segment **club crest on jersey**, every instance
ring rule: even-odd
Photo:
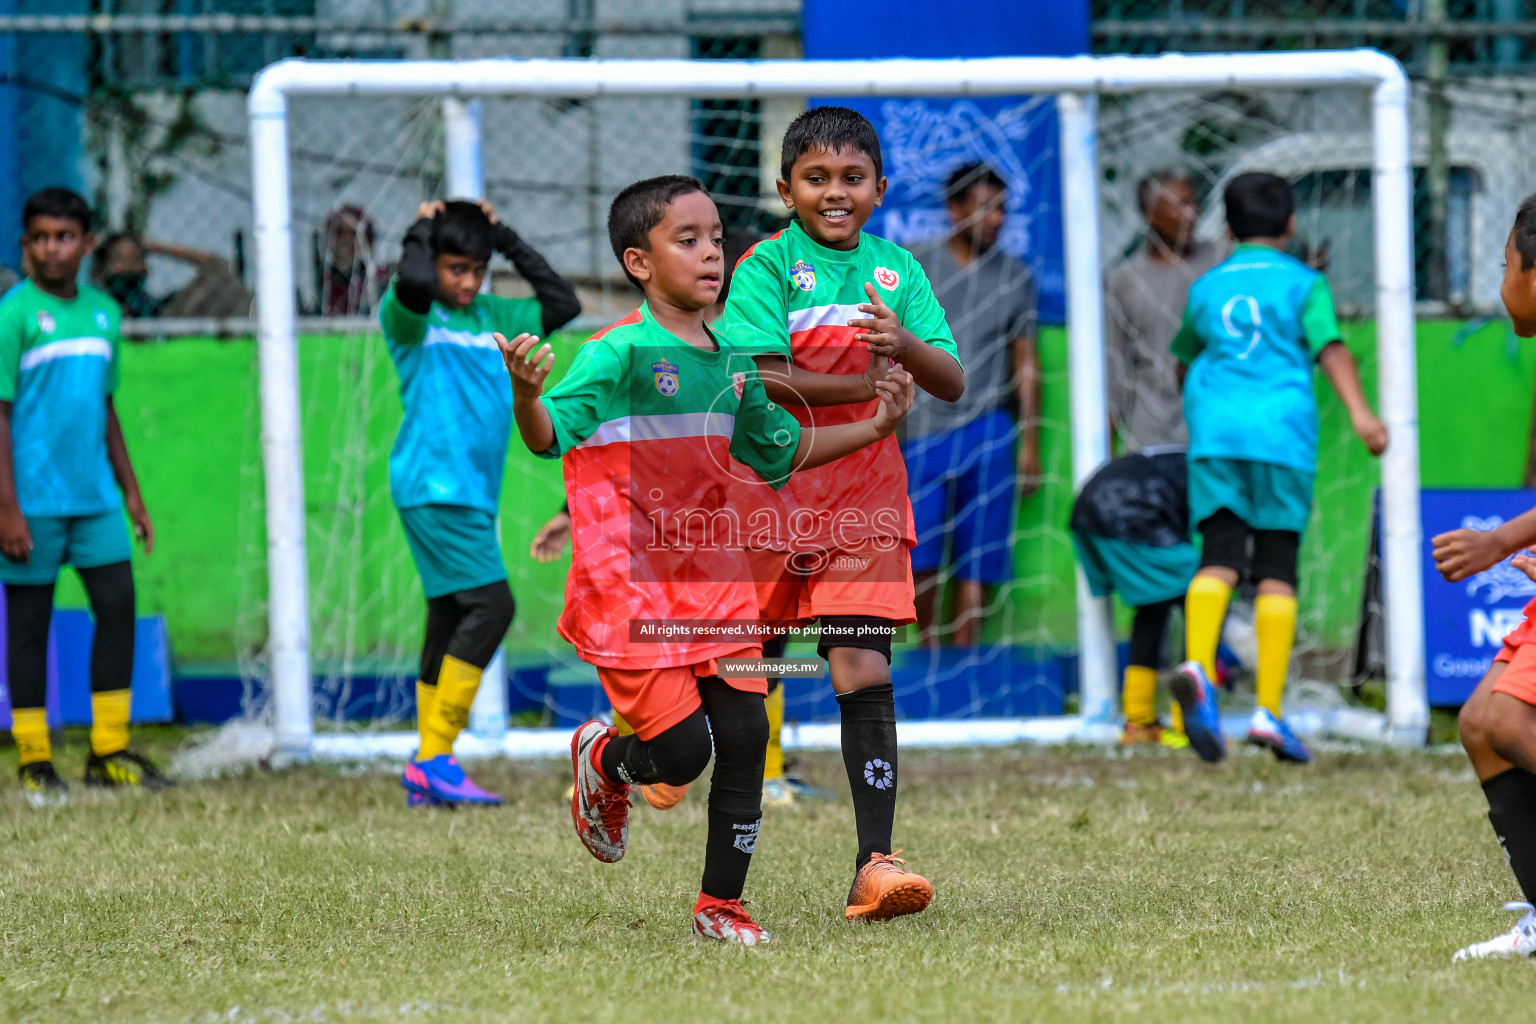
[[[900,275],[891,269],[881,266],[874,269],[874,276],[877,283],[885,290],[895,290],[900,282]]]
[[[56,322],[53,316],[46,310],[38,310],[36,317],[38,326],[42,333],[47,334],[52,334],[56,327]]]
[[[816,285],[816,279],[814,267],[800,259],[790,269],[790,279],[799,290],[807,292],[813,291]]]
[[[746,373],[738,371],[733,374],[732,378],[734,394],[739,401],[744,396],[744,388],[747,378]]]
[[[109,326],[109,319],[105,311],[99,310],[95,313],[95,321],[99,329],[103,330],[107,330]]]
[[[678,366],[665,361],[651,364],[655,385],[659,393],[665,397],[674,397],[679,390]]]

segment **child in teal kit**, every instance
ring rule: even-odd
[[[135,593],[125,509],[148,555],[154,536],[114,407],[120,365],[119,307],[107,293],[77,283],[81,259],[92,249],[91,212],[84,198],[64,188],[46,188],[28,198],[24,206],[22,244],[30,276],[0,299],[0,579],[5,585],[9,685],[20,778],[25,796],[35,808],[63,803],[68,787],[54,768],[45,710],[47,646],[56,580],[64,563],[76,568],[96,621],[91,660],[92,713],[91,750],[84,777],[86,785],[161,789],[171,784],[150,761],[128,750],[135,621]]]
[[[581,311],[573,289],[484,202],[425,202],[405,237],[397,281],[381,302],[380,317],[389,351],[400,376],[404,417],[390,457],[390,486],[427,599],[427,623],[417,691],[420,748],[401,779],[412,805],[500,803],[500,798],[471,781],[451,753],[485,671],[512,620],[514,608],[495,526],[512,417],[512,399],[494,334],[549,334]],[[534,290],[533,298],[504,298],[480,293],[493,250],[505,255]]]
[[[1282,761],[1307,762],[1312,756],[1281,717],[1281,702],[1297,620],[1296,582],[1299,544],[1310,517],[1318,444],[1318,412],[1313,387],[1313,364],[1319,365],[1347,409],[1355,431],[1374,456],[1386,449],[1388,433],[1364,397],[1355,360],[1342,342],[1329,286],[1322,274],[1282,251],[1295,230],[1294,195],[1288,182],[1272,174],[1252,172],[1236,176],[1224,191],[1229,232],[1239,244],[1228,258],[1191,285],[1182,325],[1170,348],[1181,364],[1185,417],[1189,427],[1188,474],[1190,518],[1202,536],[1201,565],[1186,594],[1186,657],[1172,684],[1191,746],[1205,761],[1220,761],[1225,753],[1212,678],[1219,636],[1230,593],[1246,577],[1258,584],[1255,605],[1257,706],[1249,725],[1247,742],[1268,748]]]

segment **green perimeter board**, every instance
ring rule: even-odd
[[[259,646],[264,633],[265,550],[254,342],[187,340],[125,345],[118,408],[157,530],[157,551],[134,561],[142,611],[166,615],[178,664],[226,662]],[[306,494],[316,659],[410,658],[419,642],[423,601],[387,491],[387,456],[400,416],[397,380],[379,336],[307,336],[300,341]],[[1461,322],[1428,321],[1418,327],[1422,474],[1424,487],[1518,487],[1526,456],[1536,358],[1531,345],[1516,345],[1502,320],[1470,333]],[[1043,330],[1041,341],[1045,385],[1042,444],[1047,483],[1019,508],[1016,577],[987,632],[1027,643],[1067,643],[1073,635],[1073,555],[1065,532],[1071,504],[1065,331]],[[1352,642],[1377,468],[1353,436],[1338,400],[1319,377],[1323,440],[1313,521],[1303,549],[1302,624],[1332,646]],[[559,464],[534,458],[513,439],[502,499],[500,531],[519,609],[509,644],[530,651],[563,647],[552,626],[560,608],[566,562],[541,565],[526,557],[531,537],[562,501]],[[1374,325],[1345,324],[1346,339],[1361,361],[1368,394],[1375,394]],[[569,334],[555,338],[558,378],[581,339]],[[84,605],[83,595],[72,573],[60,589],[61,604]]]

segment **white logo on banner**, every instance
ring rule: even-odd
[[[982,163],[993,169],[1007,184],[1009,214],[999,241],[1003,250],[1019,258],[1030,248],[1030,218],[1026,211],[1032,190],[1030,172],[1017,148],[1052,108],[1048,98],[1034,98],[988,115],[967,99],[946,106],[931,106],[926,100],[889,100],[882,105],[882,136],[890,185],[886,203],[903,209],[890,209],[884,214],[882,235],[899,244],[907,245],[937,237],[950,229],[941,197],[948,174],[967,163]],[[1055,159],[1051,153],[1043,153],[1039,159]]]

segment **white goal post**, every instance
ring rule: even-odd
[[[1380,407],[1392,441],[1382,461],[1381,544],[1385,599],[1388,713],[1378,739],[1400,745],[1424,744],[1428,723],[1424,656],[1408,80],[1398,62],[1374,50],[1154,56],[1004,57],[987,59],[798,61],[512,59],[392,62],[283,60],[259,73],[248,95],[249,141],[253,169],[262,458],[265,484],[268,570],[268,667],[274,739],[282,755],[303,759],[318,753],[313,723],[288,124],[289,99],[318,96],[443,96],[448,185],[456,195],[481,195],[478,97],[666,96],[688,98],[755,98],[777,96],[988,96],[1056,94],[1059,121],[1069,354],[1072,480],[1078,485],[1109,457],[1096,115],[1098,94],[1212,87],[1357,87],[1371,92],[1373,220]],[[1109,602],[1090,598],[1080,570],[1077,585],[1082,714],[1075,720],[1039,722],[1041,729],[982,727],[979,740],[1099,736],[1116,716],[1118,684]],[[354,738],[337,737],[337,752],[366,753]],[[963,742],[953,721],[938,733]]]

